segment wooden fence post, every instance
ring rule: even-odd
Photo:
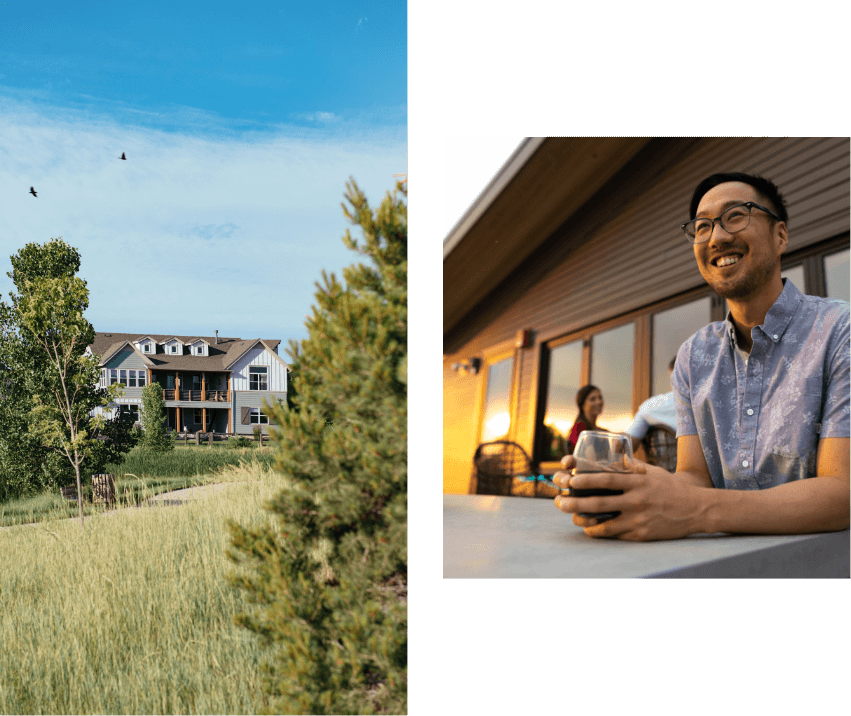
[[[93,498],[93,502],[97,503],[102,502],[108,505],[115,504],[115,486],[113,474],[95,474],[92,476]]]

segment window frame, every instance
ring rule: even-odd
[[[254,425],[269,425],[269,420],[268,416],[263,413],[261,408],[253,407],[249,411],[249,424]],[[259,419],[255,421],[255,416]]]
[[[268,392],[269,390],[269,366],[249,366],[248,379],[249,387],[249,391]],[[261,385],[265,384],[265,387],[253,387],[255,382]],[[262,384],[259,380],[259,376],[263,376],[265,379]],[[258,380],[254,381],[254,376],[258,376]]]

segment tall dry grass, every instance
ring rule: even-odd
[[[0,530],[0,712],[75,714],[214,713],[218,714],[259,713],[267,704],[260,686],[261,652],[256,637],[233,624],[233,616],[246,608],[242,595],[228,585],[225,576],[234,568],[225,556],[229,538],[225,520],[232,519],[244,524],[270,519],[262,506],[284,486],[283,478],[255,460],[218,476],[231,482],[215,492],[185,506],[131,508],[86,519],[84,530],[77,520],[57,520]]]

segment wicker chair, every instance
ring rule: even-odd
[[[666,426],[657,425],[650,428],[642,441],[648,464],[659,466],[672,473],[676,470],[677,456],[677,441],[675,432]]]
[[[534,474],[531,460],[523,448],[516,443],[504,440],[498,440],[478,445],[473,462],[474,494],[511,495],[515,476],[528,476]]]

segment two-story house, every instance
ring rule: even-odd
[[[260,411],[264,399],[272,405],[276,399],[286,401],[288,365],[278,355],[279,340],[221,338],[216,331],[212,337],[97,332],[93,343],[86,351],[99,357],[102,388],[118,382],[124,385],[124,394],[118,401],[118,410],[127,410],[139,420],[142,390],[148,383],[158,383],[162,388],[169,428],[179,431],[210,431],[251,435],[256,425],[268,433],[269,418]]]

